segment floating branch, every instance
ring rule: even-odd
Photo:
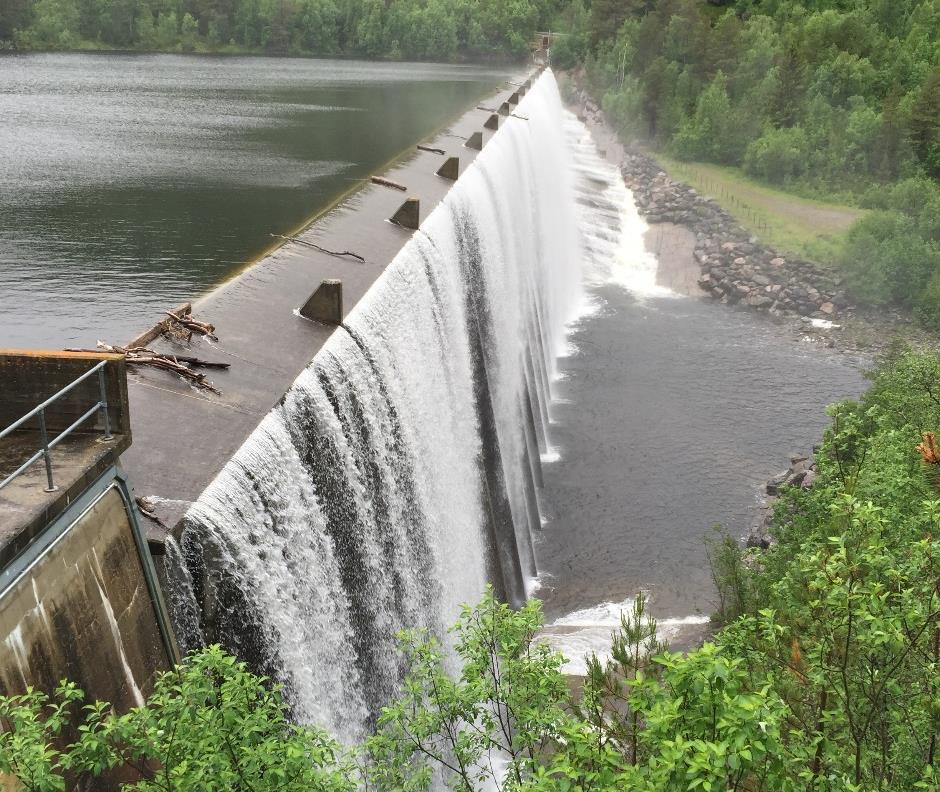
[[[215,329],[214,325],[196,320],[189,316],[184,316],[168,311],[163,312],[188,331],[203,335],[214,341],[218,341],[218,337],[214,333]]]
[[[293,242],[310,247],[326,254],[338,257],[351,257],[365,263],[365,258],[358,254],[350,251],[336,251],[330,250],[312,242],[296,237],[272,233],[270,236]]]
[[[181,355],[172,355],[173,359],[186,365],[193,368],[198,368],[219,369],[224,370],[230,368],[231,364],[226,362],[207,361],[196,357]]]
[[[495,113],[498,111],[494,108],[491,108],[483,106],[477,106],[476,109],[478,110],[482,110],[491,113]]]
[[[529,118],[515,113],[511,113],[510,117],[525,121],[529,121]]]
[[[418,150],[441,155],[445,155],[446,154],[445,150],[439,148],[431,147],[419,144],[417,147]]]
[[[402,191],[406,191],[407,187],[401,184],[385,178],[376,176],[371,176],[371,181],[376,184],[388,187]]]

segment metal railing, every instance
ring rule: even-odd
[[[111,431],[106,386],[105,367],[108,361],[103,360],[8,427],[0,432],[0,440],[11,434],[37,415],[40,435],[41,448],[16,470],[0,482],[1,490],[40,458],[44,459],[47,482],[46,492],[55,492],[58,488],[54,482],[50,451],[83,423],[98,412],[102,412],[104,433],[101,440],[108,441],[114,439]],[[98,376],[99,392],[99,401],[68,427],[57,435],[50,441],[47,430],[45,412],[47,408],[81,383],[93,376],[97,372]]]

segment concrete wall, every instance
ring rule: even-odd
[[[125,363],[123,356],[111,354],[0,350],[0,431],[7,428],[101,362],[105,362],[105,388],[112,439],[104,443],[101,411],[90,417],[51,451],[50,457],[56,491],[49,492],[44,462],[37,461],[0,491],[0,569],[4,568],[77,499],[106,470],[117,463],[120,455],[131,443]],[[45,411],[49,443],[100,401],[99,379],[96,373],[49,405]],[[37,416],[0,441],[0,481],[17,469],[42,447]]]
[[[53,351],[0,350],[0,381],[3,391],[0,401],[0,430],[8,426],[76,379],[102,360],[107,360],[106,387],[112,431],[126,435],[130,434],[124,357],[120,355],[91,353],[74,353]],[[46,416],[49,432],[54,433],[67,427],[92,406],[98,399],[99,389],[97,376],[92,376],[52,406]],[[101,427],[100,418],[93,418],[82,428],[86,431]]]
[[[109,700],[123,710],[140,703],[151,689],[156,672],[170,667],[128,512],[117,485],[113,483],[86,508],[40,556],[27,567],[0,597],[0,694],[20,693],[29,685],[51,691],[60,679],[67,677],[79,684],[89,696]]]

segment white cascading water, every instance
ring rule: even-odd
[[[402,671],[394,634],[405,627],[428,627],[442,637],[464,603],[476,602],[489,580],[510,603],[523,600],[536,575],[532,536],[541,526],[536,493],[541,479],[540,454],[546,452],[555,359],[565,344],[565,324],[581,306],[581,256],[574,188],[560,99],[552,74],[544,72],[503,126],[285,395],[190,510],[182,543],[201,617],[198,633],[225,646],[283,684],[295,719],[322,725],[343,739],[355,739],[368,721],[397,690]]]
[[[657,283],[658,259],[646,247],[644,237],[649,228],[616,166],[601,155],[587,127],[570,112],[565,112],[565,128],[576,178],[575,188],[584,248],[586,280],[592,283],[614,283],[623,287],[640,299],[647,297],[675,297],[677,293]]]

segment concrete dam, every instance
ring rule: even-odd
[[[369,717],[394,695],[400,672],[395,636],[403,628],[426,627],[443,636],[464,603],[476,601],[489,580],[508,602],[521,604],[536,573],[532,536],[539,528],[540,454],[546,451],[552,378],[565,324],[579,306],[581,274],[573,186],[559,96],[553,77],[544,73],[517,106],[518,119],[504,125],[345,320],[186,515],[180,544],[197,604],[176,618],[183,645],[218,641],[282,683],[297,719],[326,725],[337,734],[354,738]]]
[[[156,370],[124,371],[123,357],[69,353],[6,354],[5,367],[25,378],[8,417],[50,416],[61,399],[70,403],[54,428],[68,427],[61,439],[28,432],[11,450],[47,445],[45,483],[41,453],[11,489],[0,492],[0,508],[14,517],[4,549],[6,585],[0,605],[10,672],[2,682],[11,693],[33,683],[49,689],[61,676],[74,676],[91,693],[126,707],[143,701],[157,673],[190,648],[216,641],[283,685],[294,717],[353,740],[395,691],[402,675],[394,635],[402,628],[426,627],[443,637],[464,603],[476,601],[489,582],[508,603],[523,603],[537,575],[532,535],[540,528],[541,455],[547,451],[552,384],[566,324],[581,304],[581,257],[570,146],[555,78],[545,71],[484,101],[386,173],[259,262],[196,303],[196,312],[217,324],[220,341],[192,340],[195,354],[232,360],[231,369],[215,377],[220,393],[210,395]],[[112,646],[110,670],[85,668],[95,651],[80,640],[58,643],[42,597],[47,588],[70,634]],[[180,353],[160,325],[126,345]],[[58,372],[54,382],[37,379],[36,365]],[[114,415],[120,415],[120,442],[109,445]],[[74,564],[77,578],[61,578],[61,563]],[[89,375],[101,367],[101,396]]]

